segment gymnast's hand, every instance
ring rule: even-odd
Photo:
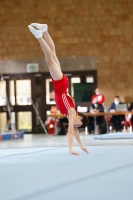
[[[71,154],[79,156],[79,155],[76,151],[75,153],[72,149],[68,151],[71,153]]]
[[[81,149],[88,154],[89,154],[88,150],[83,146],[81,146]]]

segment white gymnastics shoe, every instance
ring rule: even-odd
[[[40,30],[43,32],[46,32],[48,29],[48,25],[46,24],[32,23],[31,24],[31,25]]]
[[[37,30],[30,25],[28,25],[28,27],[29,29],[36,38],[41,38],[43,33],[42,31],[38,30]]]

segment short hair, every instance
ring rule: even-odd
[[[120,97],[116,95],[114,98],[120,98]]]
[[[87,116],[82,113],[78,112],[77,111],[78,115],[79,116],[83,118],[81,119],[82,125],[78,128],[85,128],[87,126],[88,122],[89,121]]]

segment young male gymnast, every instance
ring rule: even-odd
[[[38,41],[39,42],[45,57],[46,62],[49,69],[50,74],[52,78],[53,85],[55,93],[55,101],[58,108],[61,112],[61,113],[67,117],[69,121],[67,137],[68,137],[68,141],[69,151],[70,153],[75,155],[79,155],[77,152],[73,151],[72,145],[73,139],[74,135],[81,149],[87,153],[88,153],[88,151],[83,145],[80,139],[79,132],[77,127],[82,127],[87,125],[88,121],[87,117],[81,113],[76,112],[74,103],[72,99],[67,92],[68,86],[68,80],[66,76],[62,73],[59,61],[58,60],[56,55],[55,46],[53,41],[48,32],[48,25],[44,24],[33,23],[29,25],[28,26],[29,29]]]

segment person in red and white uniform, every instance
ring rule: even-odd
[[[37,39],[41,47],[44,54],[47,65],[49,69],[50,75],[51,75],[55,93],[55,98],[56,104],[61,113],[68,117],[69,122],[68,131],[67,137],[68,135],[68,141],[69,151],[70,153],[75,155],[79,155],[78,153],[73,150],[72,145],[73,139],[73,135],[74,135],[81,149],[87,153],[88,153],[88,151],[83,145],[80,139],[79,132],[77,127],[86,126],[88,122],[88,118],[84,115],[81,112],[80,114],[76,112],[74,103],[67,91],[68,87],[68,78],[62,73],[59,61],[58,60],[56,54],[54,42],[48,32],[48,26],[45,24],[31,23],[33,24],[28,25],[28,28]]]
[[[99,104],[104,104],[105,100],[105,98],[103,94],[101,94],[100,90],[101,89],[97,87],[95,90],[95,93],[92,97],[92,103],[94,99],[97,98]]]

